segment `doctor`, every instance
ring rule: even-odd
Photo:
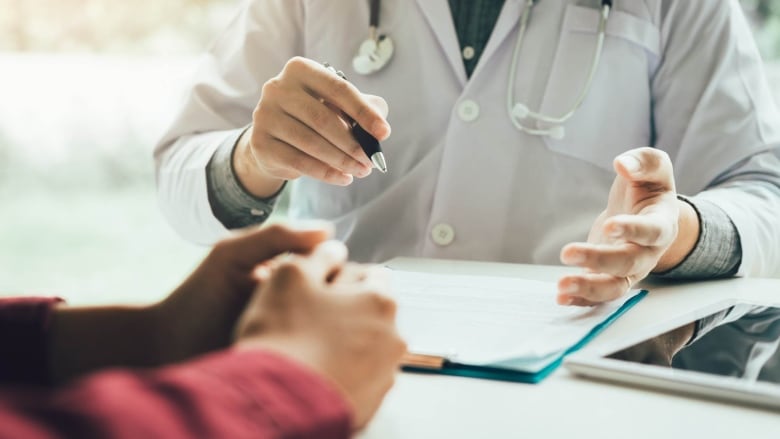
[[[382,261],[398,255],[551,264],[561,261],[584,270],[559,281],[559,303],[586,304],[615,298],[649,274],[704,278],[735,275],[768,275],[780,265],[780,124],[751,34],[737,0],[534,0],[352,0],[338,3],[308,0],[253,0],[248,3],[208,53],[180,114],[155,151],[161,207],[175,228],[189,240],[210,244],[231,229],[263,223],[282,189],[292,190],[291,217],[332,220],[357,261]],[[389,173],[375,172],[339,115],[348,115],[382,142]],[[326,61],[344,71],[350,84],[319,64]]]

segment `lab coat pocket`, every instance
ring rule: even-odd
[[[625,12],[613,10],[608,21],[605,40],[599,64],[589,91],[582,105],[564,125],[565,135],[560,140],[545,135],[544,139],[550,150],[586,161],[611,171],[613,159],[622,152],[637,147],[648,146],[652,143],[651,80],[660,58],[660,32],[653,23]],[[541,113],[556,117],[568,113],[585,87],[597,45],[600,12],[595,9],[572,5],[568,5],[552,67],[541,105]],[[550,127],[540,122],[537,127]]]

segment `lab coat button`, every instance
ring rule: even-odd
[[[467,46],[463,48],[462,55],[465,60],[469,60],[473,59],[475,55],[475,51],[473,47],[471,46]]]
[[[472,100],[465,100],[458,106],[458,115],[462,121],[466,122],[470,122],[476,120],[479,116],[480,109],[478,104]]]
[[[446,246],[450,245],[453,241],[455,237],[455,233],[454,228],[450,225],[445,223],[441,223],[434,226],[431,231],[431,235],[433,240],[437,245],[442,246]]]

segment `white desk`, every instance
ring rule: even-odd
[[[376,417],[363,436],[367,438],[603,438],[780,438],[780,413],[589,381],[577,378],[562,368],[540,384],[533,385],[444,376],[402,373]],[[731,280],[677,285],[645,285],[652,293],[588,345],[586,349],[600,352],[631,345],[649,332],[659,334],[678,325],[674,320],[663,326],[657,324],[658,316],[683,316],[705,303],[713,304],[730,299],[754,300],[780,304],[780,280],[754,279]],[[393,259],[388,265],[397,269],[433,272],[514,276],[530,279],[554,281],[569,268],[410,259]]]

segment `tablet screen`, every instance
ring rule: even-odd
[[[773,307],[739,304],[722,311],[680,327],[661,335],[609,355],[609,358],[630,362],[655,365],[669,368],[694,371],[702,373],[739,378],[748,381],[758,381],[780,384],[780,307]]]

